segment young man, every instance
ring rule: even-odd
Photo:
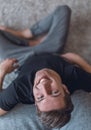
[[[73,106],[70,98],[70,94],[74,92],[74,91],[78,89],[82,89],[88,92],[91,92],[91,66],[85,62],[82,58],[77,55],[72,53],[68,53],[61,56],[61,57],[57,55],[51,54],[45,54],[32,56],[30,60],[30,57],[21,68],[18,76],[11,84],[7,89],[1,91],[0,96],[0,108],[1,106],[0,113],[1,115],[5,113],[15,106],[17,103],[21,102],[27,104],[31,104],[35,103],[37,108],[38,108],[38,114],[40,118],[40,119],[44,124],[49,126],[52,127],[60,127],[67,123],[70,118],[70,114],[73,108]],[[12,65],[17,62],[15,59],[8,59],[1,63],[0,68],[1,72],[0,79],[1,79],[0,84],[2,84],[4,78],[7,73],[9,73],[17,67]],[[62,57],[64,57],[68,60],[74,63],[75,64],[72,64],[64,60]]]
[[[82,58],[75,54],[70,53],[59,56],[58,54],[48,54],[51,53],[57,53],[62,52],[63,47],[66,40],[69,24],[70,18],[70,9],[66,6],[59,6],[52,14],[32,27],[30,32],[29,29],[22,31],[15,31],[1,26],[2,31],[0,36],[2,40],[0,44],[1,44],[0,51],[1,55],[3,54],[4,61],[0,65],[0,86],[1,90],[0,95],[0,115],[4,114],[15,106],[16,104],[21,102],[27,104],[31,104],[35,103],[37,108],[39,117],[42,122],[50,127],[60,127],[64,125],[69,121],[71,113],[73,106],[70,97],[70,93],[71,93],[78,89],[83,89],[89,92],[91,89],[90,85],[91,83],[91,66],[85,62]],[[2,86],[5,75],[11,72],[18,67],[19,65],[18,71],[18,77],[11,83],[7,89],[2,90]],[[21,39],[18,37],[32,38],[36,36],[36,39],[31,39],[27,41]],[[66,60],[73,62],[71,63],[67,62]],[[19,36],[17,37],[13,36],[14,35]],[[23,46],[17,46],[22,44]],[[7,51],[4,53],[2,52]]]

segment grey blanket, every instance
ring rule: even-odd
[[[42,125],[38,119],[36,115],[36,110],[34,105],[25,105],[21,104],[17,105],[11,112],[10,111],[7,115],[0,117],[0,130],[52,130]],[[75,108],[74,106],[74,111],[72,113],[72,117],[69,123],[62,128],[58,129],[52,129],[55,130],[91,130],[91,95],[83,91],[79,91],[75,92],[72,96],[72,98]]]

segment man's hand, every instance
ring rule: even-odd
[[[7,59],[3,61],[0,65],[0,74],[2,74],[2,73],[6,75],[6,74],[10,73],[15,70],[15,69],[19,67],[17,59],[13,58],[9,59]]]

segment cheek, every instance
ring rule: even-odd
[[[52,85],[53,88],[60,88],[60,84],[61,86],[60,82],[56,81],[53,81],[51,85]]]
[[[37,92],[35,88],[33,88],[33,92],[34,98],[37,94]]]
[[[42,95],[41,94],[41,92],[35,88],[33,90],[34,97]]]

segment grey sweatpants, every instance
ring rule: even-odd
[[[38,45],[31,47],[27,45],[27,40],[21,39],[16,37],[9,33],[0,31],[0,57],[2,61],[2,59],[11,58],[17,58],[19,62],[20,66],[21,66],[28,57],[34,55],[34,54],[45,53],[62,53],[64,46],[66,42],[69,26],[71,10],[70,9],[68,6],[58,6],[52,13],[42,20],[41,20],[30,28],[32,32],[35,37],[39,36],[45,33],[47,34],[45,39]],[[19,44],[21,45],[18,45]]]

